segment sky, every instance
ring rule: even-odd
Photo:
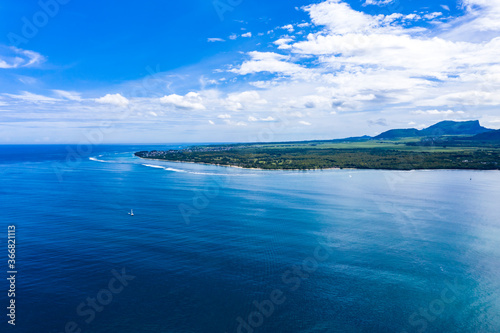
[[[0,144],[33,143],[142,143],[245,142],[328,139],[377,134],[392,128],[423,128],[443,120],[479,120],[484,127],[500,129],[500,0],[323,0],[310,1],[300,0],[209,0],[155,1],[7,0],[0,2]]]

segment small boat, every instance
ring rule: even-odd
[[[133,210],[131,208],[131,210],[128,214],[132,216],[134,216]]]

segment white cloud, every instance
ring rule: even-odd
[[[209,124],[214,125],[216,124],[211,120],[209,120]]]
[[[257,121],[266,122],[272,122],[276,120],[274,117],[270,116],[269,116],[265,118],[257,118],[253,116],[249,116],[248,119],[249,122],[259,122]]]
[[[217,116],[219,117],[217,118],[222,119],[227,119],[231,118],[231,115],[227,114],[222,114]]]
[[[458,19],[455,25],[454,24],[452,29],[443,36],[453,40],[462,41],[483,42],[499,36],[500,32],[500,0],[462,0],[461,2],[466,11],[466,15]]]
[[[431,20],[435,18],[439,17],[443,15],[441,12],[434,12],[432,13],[431,13],[423,15],[423,19],[424,18],[428,20]]]
[[[278,45],[278,49],[289,49],[293,48],[288,44],[294,40],[291,38],[281,38],[273,42],[274,44]]]
[[[380,15],[374,16],[353,10],[348,4],[339,0],[328,0],[323,2],[306,6],[304,10],[309,13],[312,21],[315,25],[322,26],[326,26],[330,32],[335,34],[358,33],[369,33],[376,29],[381,32],[402,32],[401,28],[391,26],[394,16],[388,16]]]
[[[412,13],[414,14],[411,14],[404,16],[404,19],[407,20],[417,20],[421,18],[419,15]]]
[[[95,102],[103,104],[108,104],[123,107],[127,106],[129,104],[129,100],[121,95],[121,94],[116,93],[118,94],[106,94],[105,96],[95,99]]]
[[[257,91],[246,91],[239,93],[233,93],[229,94],[227,98],[223,101],[223,105],[230,110],[237,111],[252,107],[254,108],[260,106],[267,104],[267,100],[263,99]]]
[[[292,32],[294,32],[294,28],[292,24],[287,24],[289,25],[282,26],[281,29],[283,29],[287,30],[291,33]]]
[[[41,63],[46,60],[42,55],[38,53],[33,51],[20,49],[15,47],[6,47],[0,45],[0,69],[12,69],[24,67],[31,67]]]
[[[364,6],[371,5],[383,6],[394,2],[397,0],[366,0],[364,4],[363,4]]]
[[[241,37],[246,37],[247,38],[252,37],[252,33],[251,32],[248,32],[243,34],[242,33]]]
[[[36,104],[45,103],[51,103],[49,104],[55,103],[59,101],[59,99],[54,98],[41,95],[35,94],[25,91],[24,91],[20,94],[3,94],[13,99],[14,99]]]
[[[464,112],[463,111],[443,110],[438,110],[434,109],[436,110],[419,110],[410,112],[413,114],[422,115],[447,115],[460,114],[464,114]]]
[[[205,110],[206,108],[202,103],[202,99],[199,93],[193,92],[188,92],[185,96],[181,96],[176,94],[173,94],[160,98],[160,103],[171,105],[179,109],[196,110]]]
[[[303,125],[309,126],[312,124],[310,122],[304,121],[299,121],[299,123]]]
[[[445,105],[450,107],[457,106],[475,106],[480,105],[487,106],[500,105],[500,88],[497,88],[495,92],[484,91],[478,90],[473,90],[457,92],[447,94],[439,96],[435,98],[430,98],[415,104],[424,106]]]
[[[229,39],[233,40],[237,39],[238,36],[235,34],[231,34],[229,37]]]
[[[280,73],[288,75],[296,74],[303,71],[303,68],[297,64],[286,61],[287,57],[286,56],[271,52],[261,52],[253,51],[249,53],[251,60],[244,62],[239,68],[230,70],[231,72],[243,75],[254,73],[265,72],[276,73]]]
[[[327,105],[332,105],[336,111],[355,110],[377,102],[384,106],[400,103],[414,103],[418,105],[448,105],[452,102],[483,103],[491,105],[497,101],[490,95],[500,90],[500,60],[497,56],[500,51],[500,37],[481,43],[459,42],[436,36],[427,36],[412,28],[405,28],[403,24],[395,21],[406,19],[417,20],[420,16],[395,13],[388,16],[380,15],[374,16],[355,11],[345,3],[331,0],[305,7],[314,23],[327,26],[322,30],[308,35],[306,40],[296,42],[282,37],[273,43],[280,49],[291,52],[287,55],[270,52],[250,52],[251,60],[243,62],[239,68],[232,68],[232,72],[243,75],[254,73],[267,73],[290,76],[292,81],[283,79],[276,89],[290,88],[301,80],[317,87],[333,86],[315,95],[317,100],[307,100],[305,91],[296,91],[287,106],[302,105],[308,108],[326,109]],[[490,86],[486,94],[474,93],[470,97],[457,96],[445,90],[456,90],[456,86],[465,83],[469,86],[486,81]],[[298,64],[305,57],[316,62],[316,66],[307,68]],[[263,89],[273,89],[273,85],[264,85],[255,80],[252,84]],[[349,20],[335,19],[337,12],[348,14]],[[437,12],[429,14],[423,19],[434,19],[442,14]]]
[[[364,111],[399,110],[407,115],[417,107],[429,107],[434,109],[414,113],[424,116],[437,116],[460,115],[461,110],[451,114],[449,108],[460,108],[461,104],[473,107],[500,105],[500,82],[500,37],[495,36],[479,43],[471,41],[458,41],[435,32],[449,31],[464,23],[458,20],[450,23],[450,18],[436,20],[444,15],[440,12],[423,12],[411,14],[392,13],[385,15],[373,15],[352,9],[347,3],[339,0],[327,0],[303,8],[309,15],[312,23],[317,28],[305,38],[298,36],[281,36],[272,41],[273,45],[280,53],[255,51],[247,53],[250,58],[237,65],[229,68],[230,72],[240,75],[255,75],[256,79],[248,83],[260,89],[258,93],[266,99],[267,110],[303,110],[308,116],[306,123],[316,123],[316,117],[323,115],[341,115],[349,111]],[[230,110],[262,110],[257,104],[245,105],[239,101],[227,99],[224,106]],[[413,22],[425,20],[433,24],[430,28],[416,27]],[[261,117],[254,115],[248,117],[249,122],[263,121]],[[481,5],[467,10],[485,10],[486,2]]]
[[[225,40],[221,38],[207,38],[207,41],[210,42],[225,42]]]
[[[53,92],[59,96],[72,101],[82,101],[82,99],[80,93],[71,91],[57,90],[53,90]]]

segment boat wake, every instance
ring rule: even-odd
[[[156,165],[152,164],[140,164],[143,166],[153,168],[162,169],[166,171],[173,172],[190,174],[199,175],[224,176],[248,176],[257,175],[254,173],[249,173],[245,172],[237,173],[238,172],[232,173],[225,173],[207,172],[203,172],[181,169],[175,168],[167,166]],[[104,155],[100,155],[96,157],[89,157],[89,160],[102,163],[124,163],[126,164],[131,163],[130,161],[114,160],[102,160],[98,158]],[[133,162],[131,164],[138,164]]]
[[[89,157],[89,160],[103,163],[112,163],[112,161],[109,161],[101,160],[95,157]]]
[[[161,166],[157,165],[143,164],[143,166],[155,168],[158,168],[163,169],[167,171],[178,172],[186,173],[186,172],[190,173],[189,172],[185,170],[177,169],[174,168]]]

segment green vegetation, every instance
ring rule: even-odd
[[[214,146],[195,146],[180,150],[137,152],[136,156],[143,158],[168,160],[169,161],[202,163],[249,168],[295,170],[335,168],[384,169],[400,170],[423,169],[470,169],[491,170],[500,169],[500,146],[499,131],[485,129],[475,122],[443,122],[417,132],[418,136],[398,137],[387,139],[364,137],[337,140],[269,143],[235,144]],[[396,134],[405,133],[414,134],[416,130],[393,130],[384,133]],[[438,136],[422,136],[421,132],[436,133],[455,133]]]
[[[160,159],[172,161],[202,163],[249,168],[274,169],[298,169],[347,168],[378,169],[396,169],[400,170],[425,169],[499,169],[500,149],[472,149],[460,151],[443,151],[435,152],[412,150],[378,149],[367,148],[351,149],[329,149],[285,148],[281,149],[255,148],[250,146],[232,149],[227,151],[180,151],[176,153],[155,154],[153,155],[149,152],[139,152],[135,154],[140,157]]]

